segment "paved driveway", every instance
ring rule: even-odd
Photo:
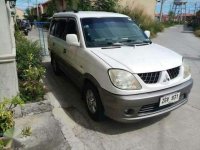
[[[165,32],[158,35],[158,37],[153,40],[154,42],[170,48],[186,57],[192,68],[194,83],[189,102],[185,105],[168,115],[162,117],[151,119],[136,123],[126,124],[118,123],[109,119],[100,123],[96,123],[89,118],[85,110],[84,105],[80,97],[80,93],[71,81],[67,77],[63,76],[58,77],[54,75],[48,61],[45,64],[47,71],[47,76],[46,83],[50,92],[51,92],[55,99],[57,99],[65,111],[66,115],[70,118],[65,126],[71,129],[76,138],[84,145],[84,149],[99,150],[150,150],[200,150],[200,40],[193,35],[191,31],[181,26],[176,26],[165,30]]]

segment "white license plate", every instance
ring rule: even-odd
[[[164,106],[169,104],[174,103],[178,101],[180,96],[180,92],[176,93],[175,93],[164,96],[160,98],[160,102],[159,106]]]

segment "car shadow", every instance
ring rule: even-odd
[[[65,111],[66,114],[75,122],[83,128],[103,133],[105,134],[114,135],[144,128],[158,122],[168,116],[168,114],[153,118],[144,120],[142,121],[131,123],[123,123],[117,122],[108,118],[105,118],[105,120],[101,122],[96,122],[91,119],[90,118],[85,108],[85,104],[81,98],[80,90],[75,86],[70,79],[63,74],[59,76],[56,76],[53,71],[49,62],[45,62],[44,65],[45,66],[47,71],[45,80],[44,81],[48,91],[52,93],[59,102],[61,106]]]

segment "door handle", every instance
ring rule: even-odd
[[[63,53],[66,53],[66,49],[63,49]]]

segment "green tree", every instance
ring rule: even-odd
[[[67,6],[67,10],[73,10],[74,8],[73,7],[74,5],[73,0],[66,0]]]
[[[116,5],[117,7],[118,0],[96,0],[94,3],[94,9],[98,11],[106,11],[111,12],[115,11]]]
[[[92,5],[91,0],[79,0],[78,6],[78,10],[89,11],[93,10],[92,9]]]
[[[169,21],[172,22],[173,22],[173,20],[175,16],[174,12],[173,11],[169,11],[168,15],[169,17]]]
[[[31,14],[31,12],[29,8],[28,7],[25,11],[25,15],[28,16],[32,15]]]
[[[46,14],[49,16],[53,16],[53,14],[57,11],[56,4],[55,0],[51,0],[48,6]]]
[[[30,9],[28,7],[25,11],[24,18],[28,19],[31,23],[32,21],[33,23],[34,17],[32,14]]]

